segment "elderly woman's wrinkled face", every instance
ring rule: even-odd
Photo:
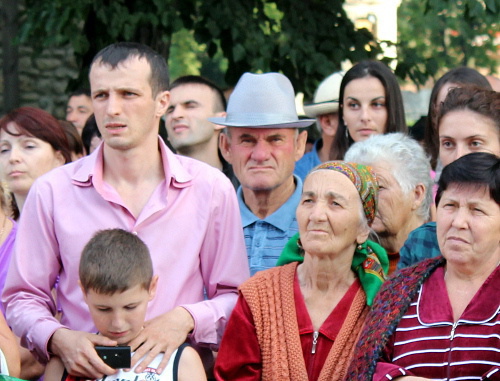
[[[334,256],[345,255],[353,255],[356,244],[364,242],[367,238],[369,232],[367,228],[362,228],[362,209],[361,200],[357,190],[352,182],[342,173],[331,170],[319,170],[309,175],[304,182],[302,197],[296,212],[302,245],[307,255],[330,255]]]
[[[443,255],[449,263],[456,265],[471,265],[484,263],[486,261],[491,260],[498,262],[500,254],[500,206],[491,198],[488,190],[484,187],[478,188],[474,186],[460,186],[452,184],[443,193],[437,208],[437,234],[439,246]]]
[[[415,198],[405,194],[397,181],[392,174],[389,163],[380,163],[371,166],[377,174],[377,180],[379,184],[379,196],[377,213],[371,228],[378,234],[383,235],[396,235],[400,230],[406,226],[414,211],[413,205],[415,201]]]

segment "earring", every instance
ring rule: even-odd
[[[304,250],[303,249],[300,238],[297,240],[297,245],[300,250]]]

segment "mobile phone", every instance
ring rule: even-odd
[[[130,368],[131,364],[131,350],[130,346],[96,346],[95,349],[100,358],[109,366],[115,369],[124,368]]]

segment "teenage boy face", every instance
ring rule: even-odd
[[[92,318],[96,327],[100,334],[118,342],[119,345],[125,345],[137,336],[142,329],[145,319],[148,302],[153,299],[156,291],[157,277],[154,277],[149,290],[144,289],[141,285],[137,285],[123,292],[119,292],[112,294],[104,294],[98,293],[91,289],[85,294],[85,300],[88,305]]]

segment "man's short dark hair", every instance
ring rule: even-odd
[[[90,98],[91,96],[91,94],[90,89],[82,88],[78,88],[80,89],[77,89],[71,93],[69,94],[69,98],[73,97],[74,96],[79,96],[84,95]]]
[[[485,188],[489,193],[491,198],[500,206],[500,158],[493,154],[484,152],[475,152],[463,156],[444,167],[438,182],[439,187],[436,197],[436,205],[440,201],[442,194],[451,184],[458,185],[459,187],[472,186],[479,188]]]
[[[80,282],[85,293],[92,289],[97,293],[111,295],[117,292],[123,292],[140,284],[144,289],[149,290],[153,275],[152,263],[149,251],[145,243],[136,235],[121,229],[109,229],[98,231],[86,245],[83,250],[80,261],[79,270]]]
[[[97,63],[101,63],[110,66],[113,70],[121,63],[133,57],[141,59],[143,58],[148,62],[151,69],[151,74],[150,83],[152,90],[153,96],[155,96],[160,92],[169,90],[169,76],[167,63],[164,58],[148,46],[139,43],[131,42],[118,42],[106,47],[96,54],[91,64],[91,66]]]
[[[216,100],[214,104],[214,112],[221,112],[226,111],[227,106],[227,102],[223,92],[216,84],[209,80],[201,76],[191,75],[187,75],[178,78],[171,84],[170,89],[171,90],[177,87],[184,85],[192,84],[203,85],[208,87],[214,92],[216,96]]]

